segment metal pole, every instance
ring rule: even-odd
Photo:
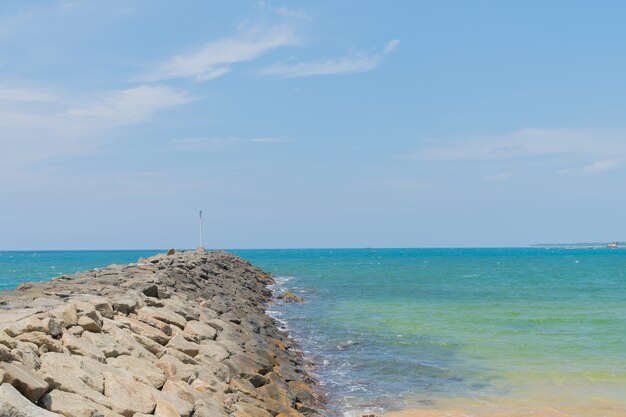
[[[204,247],[203,242],[203,227],[202,216],[202,212],[200,209],[199,213],[200,225],[200,247]]]

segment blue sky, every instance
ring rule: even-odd
[[[201,1],[7,1],[0,2],[0,249],[133,248],[196,247],[197,210],[204,209],[206,246],[223,248],[511,246],[551,242],[626,240],[624,216],[626,172],[626,51],[626,6],[623,2],[543,1]]]

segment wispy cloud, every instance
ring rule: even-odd
[[[373,55],[360,52],[354,52],[344,57],[333,59],[307,62],[289,63],[281,63],[266,67],[260,71],[261,75],[284,77],[288,78],[312,76],[317,75],[329,75],[336,74],[366,72],[374,69],[379,66],[385,56],[393,51],[400,44],[399,40],[391,40],[381,52]]]
[[[139,81],[148,82],[184,78],[191,78],[197,81],[204,81],[216,78],[230,72],[229,65],[252,60],[271,50],[281,47],[299,44],[299,39],[289,26],[276,26],[268,29],[262,28],[257,28],[237,37],[229,37],[208,43],[193,52],[177,55],[165,62],[160,64],[152,71],[139,77]]]
[[[512,177],[513,174],[510,172],[501,172],[503,173],[492,174],[494,175],[489,175],[484,177],[483,180],[487,182],[499,182],[507,180]]]
[[[114,125],[124,125],[143,121],[162,109],[188,103],[192,100],[186,92],[177,90],[164,86],[155,86],[143,85],[137,87],[105,93],[100,98],[69,110],[68,114],[72,119],[99,121]]]
[[[211,138],[191,138],[175,139],[171,141],[167,149],[172,150],[190,151],[195,150],[211,150],[211,151],[236,147],[246,143],[261,144],[283,144],[296,142],[295,140],[287,137],[260,137],[250,138],[228,137],[215,137]]]
[[[586,156],[594,155],[600,158],[614,156],[615,152],[626,156],[626,141],[624,141],[625,132],[617,131],[597,131],[562,129],[522,129],[500,135],[477,137],[468,137],[449,141],[448,145],[433,147],[426,147],[401,156],[402,159],[409,159],[423,161],[482,161],[505,160],[553,155]]]
[[[162,110],[190,102],[192,98],[185,92],[162,86],[139,86],[131,88],[99,93],[86,98],[76,98],[74,94],[58,92],[53,95],[45,91],[30,88],[19,90],[11,88],[0,88],[0,145],[2,149],[0,153],[0,175],[59,157],[82,155],[97,152],[105,140],[99,134],[113,128],[143,122]]]
[[[596,174],[608,171],[613,170],[620,167],[622,163],[622,159],[608,159],[604,160],[597,161],[578,169],[574,169],[570,168],[557,171],[561,175],[585,175]]]
[[[308,17],[307,13],[304,10],[300,9],[292,9],[285,6],[282,6],[275,9],[274,10],[276,14],[283,17],[303,19]]]

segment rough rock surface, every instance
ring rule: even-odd
[[[171,417],[325,416],[324,405],[317,383],[307,372],[307,365],[291,340],[264,311],[273,293],[266,287],[274,281],[272,277],[238,257],[224,252],[170,252],[127,265],[115,265],[70,276],[60,276],[46,283],[25,283],[15,290],[2,292],[0,306],[0,415],[14,417],[141,417],[151,415]]]

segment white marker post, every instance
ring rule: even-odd
[[[199,213],[199,218],[200,226],[199,230],[200,234],[200,245],[197,250],[199,252],[204,252],[203,237],[203,227],[202,214],[202,210],[200,210]]]

